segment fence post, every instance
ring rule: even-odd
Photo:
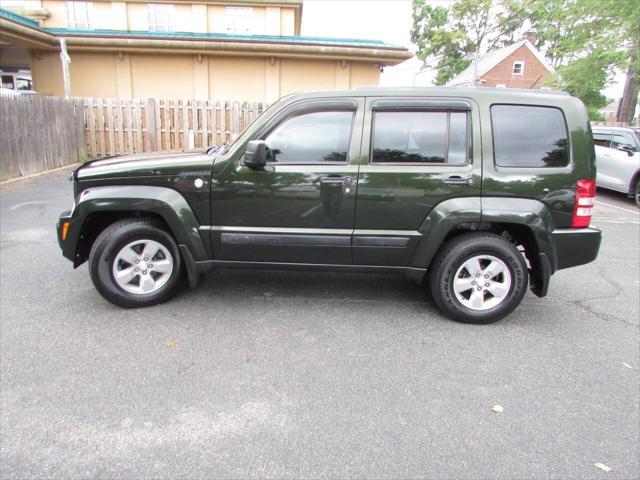
[[[148,98],[146,104],[146,120],[150,149],[152,151],[158,150],[158,144],[156,126],[156,106],[157,104],[155,98]]]

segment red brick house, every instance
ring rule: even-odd
[[[533,45],[528,39],[523,39],[517,43],[489,52],[470,64],[466,69],[448,82],[446,86],[472,86],[518,88],[532,89],[544,87],[546,82],[553,76],[554,70],[547,62],[542,54]],[[473,81],[477,74],[477,81]]]

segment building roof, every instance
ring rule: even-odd
[[[405,47],[387,44],[379,40],[318,37],[264,35],[244,35],[213,33],[133,31],[119,30],[80,30],[41,27],[35,21],[4,9],[0,9],[0,37],[17,40],[29,48],[57,49],[61,38],[66,39],[68,51],[111,50],[127,52],[152,50],[157,53],[167,51],[179,51],[199,53],[236,54],[267,56],[290,56],[316,58],[321,57],[341,59],[368,60],[375,60],[382,64],[394,65],[413,56]]]
[[[357,47],[365,47],[395,49],[401,49],[405,47],[390,45],[378,40],[320,37],[265,35],[247,35],[216,33],[178,32],[163,32],[111,30],[100,29],[84,30],[79,30],[60,28],[48,28],[47,31],[59,37],[84,37],[129,38],[153,38],[184,39],[224,41],[253,42],[300,44],[317,45],[335,45]]]
[[[470,65],[447,83],[446,86],[453,86],[470,85],[474,83],[476,71],[475,66],[477,62],[477,75],[479,79],[505,59],[519,48],[523,46],[527,47],[536,57],[549,72],[554,73],[554,70],[539,51],[526,39],[520,41],[499,49],[493,50],[487,53],[476,60],[472,61]]]

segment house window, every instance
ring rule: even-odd
[[[224,29],[225,33],[236,34],[252,34],[254,31],[254,12],[252,7],[225,7],[224,24]]]
[[[513,75],[523,75],[524,71],[524,62],[522,61],[516,61],[514,62],[513,63]]]
[[[68,29],[83,30],[88,30],[92,29],[92,23],[91,19],[92,15],[92,6],[91,2],[75,1],[66,1],[65,3],[68,25]]]
[[[171,19],[173,15],[173,5],[167,4],[148,4],[148,19],[149,31],[156,32],[167,32],[171,31]]]

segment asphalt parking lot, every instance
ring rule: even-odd
[[[166,305],[139,310],[122,310],[104,301],[93,288],[85,265],[76,270],[60,254],[53,228],[59,212],[70,207],[72,198],[66,172],[62,171],[0,187],[0,478],[276,477],[281,478],[638,478],[640,474],[640,342],[640,213],[631,200],[615,194],[599,192],[593,223],[605,231],[600,256],[595,263],[555,274],[547,299],[528,294],[520,308],[507,319],[489,326],[461,325],[443,318],[421,288],[395,276],[296,272],[213,271],[197,290],[187,290]],[[608,473],[593,467],[597,461],[615,469]],[[497,403],[505,409],[499,415],[490,410]]]

